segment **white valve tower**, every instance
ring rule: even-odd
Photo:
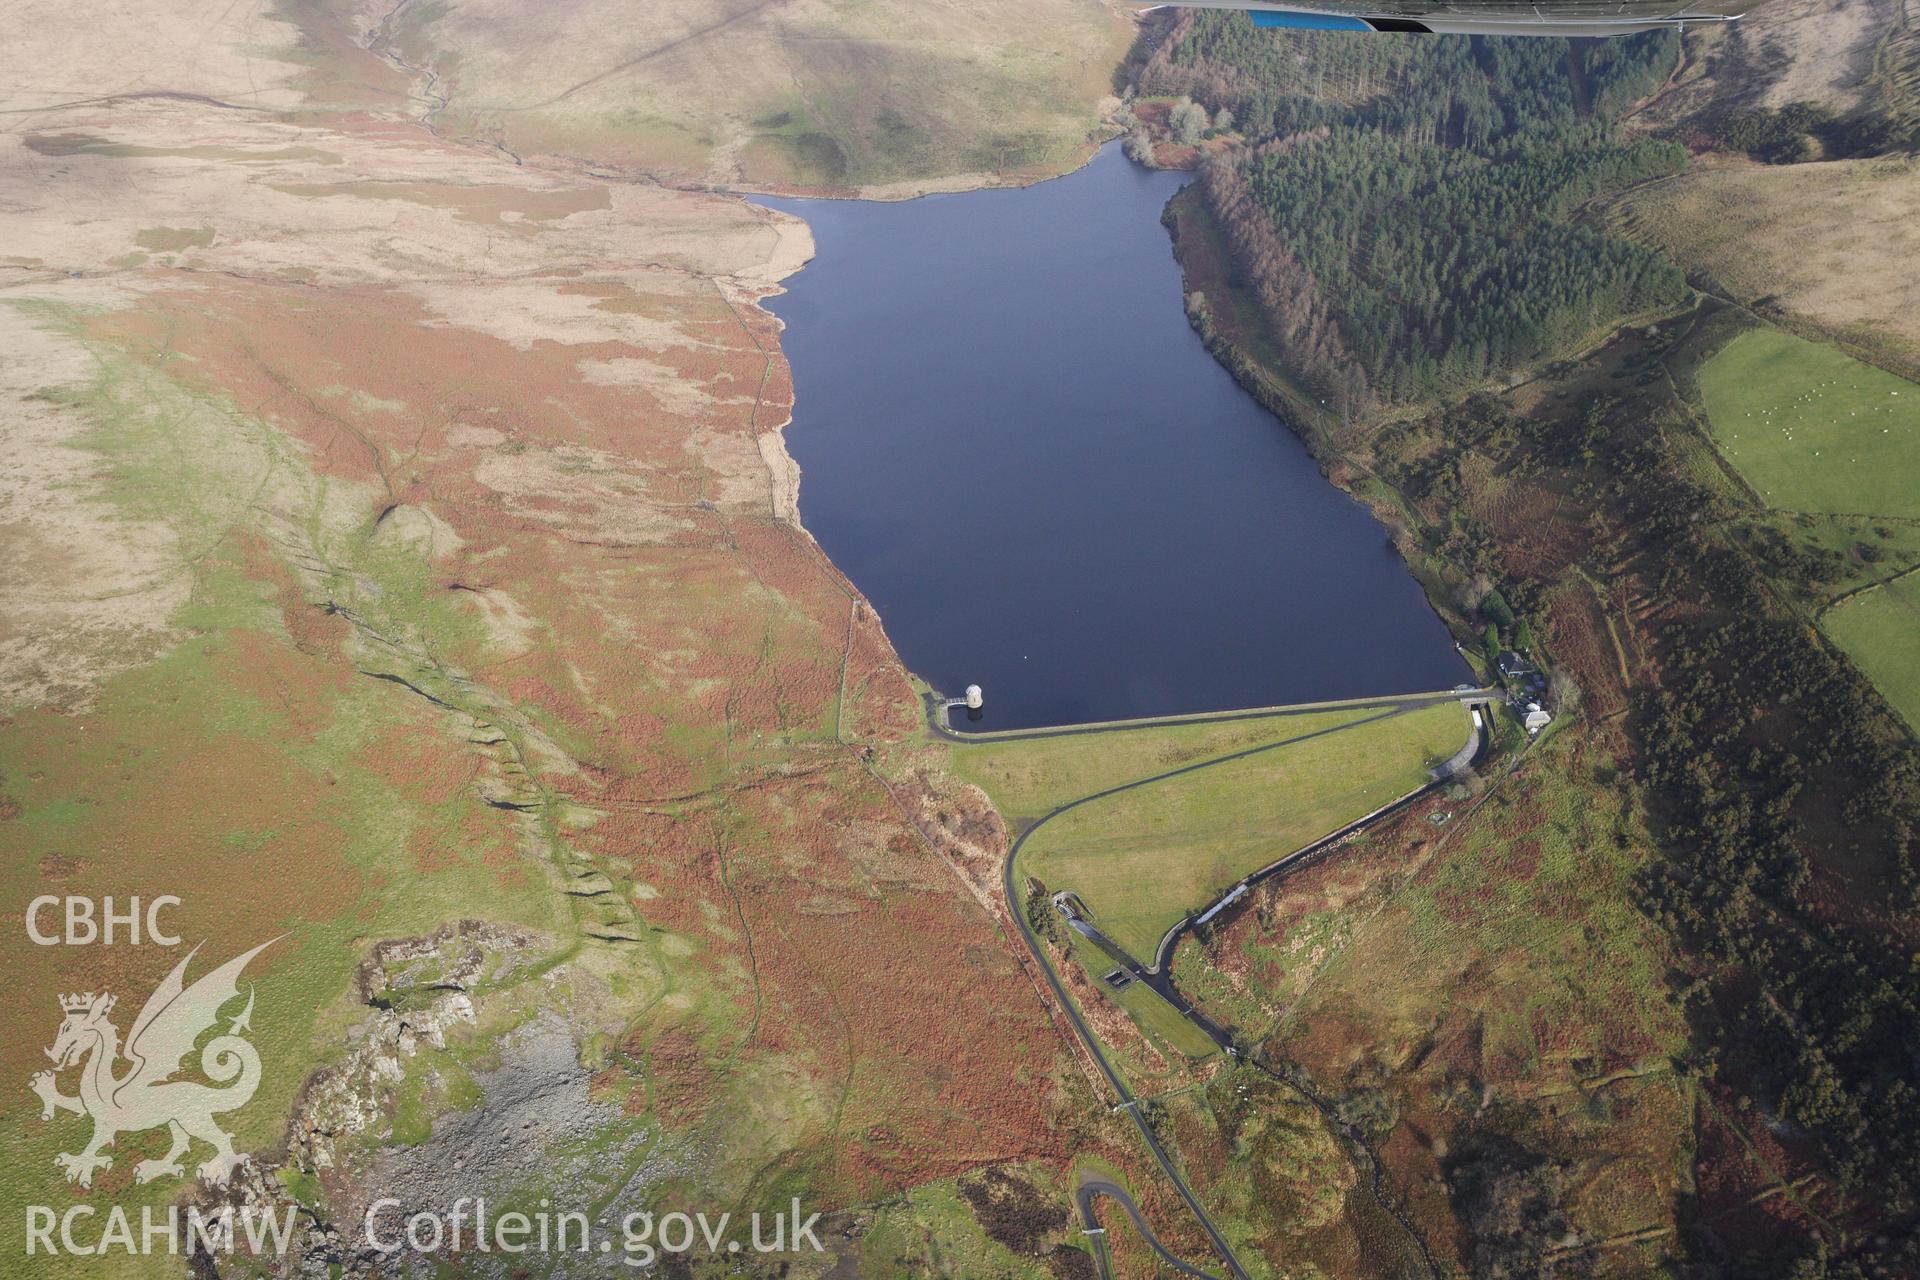
[[[975,713],[972,718],[978,718],[977,714],[983,706],[983,689],[977,684],[969,684],[963,696],[940,699],[938,703],[943,724],[947,713],[956,708],[964,708],[970,713]]]

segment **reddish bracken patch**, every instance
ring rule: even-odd
[[[1805,1229],[1812,1223],[1807,1213],[1824,1199],[1823,1189],[1791,1161],[1757,1115],[1739,1112],[1733,1100],[1715,1091],[1713,1106],[1701,1105],[1696,1116],[1697,1157],[1694,1168],[1700,1209],[1698,1227],[1721,1240],[1734,1255],[1765,1256],[1793,1241],[1805,1238]]]
[[[1608,716],[1625,708],[1627,687],[1621,671],[1622,653],[1615,646],[1615,641],[1600,603],[1583,584],[1572,583],[1553,593],[1548,605],[1547,629],[1556,661],[1571,671],[1582,690],[1587,710],[1593,716]]]
[[[833,732],[898,742],[914,725],[911,689],[878,624],[804,534],[779,518],[755,435],[784,419],[793,391],[769,316],[672,279],[660,283],[566,284],[594,307],[676,326],[685,344],[511,342],[444,322],[406,292],[372,287],[313,289],[245,279],[217,282],[94,321],[96,336],[168,362],[168,373],[258,411],[291,436],[316,472],[366,487],[365,528],[433,541],[430,583],[485,626],[422,638],[435,657],[513,707],[554,744],[529,758],[542,783],[596,817],[565,839],[647,889],[631,904],[639,923],[693,940],[687,964],[743,1038],[724,1061],[707,1057],[700,1029],[641,1022],[625,1054],[667,1124],[696,1126],[733,1072],[774,1064],[838,1103],[833,1130],[804,1136],[825,1163],[819,1194],[856,1203],[993,1162],[1065,1158],[1071,1137],[1057,1126],[1063,1041],[992,920]],[[293,646],[250,643],[234,669],[264,699],[298,683],[359,679],[339,657],[349,635],[268,558],[256,573],[272,587]],[[428,805],[471,791],[481,763],[422,702],[421,730],[380,743],[372,764]],[[469,838],[508,876],[517,818],[474,807],[474,825],[413,857],[431,870]],[[709,397],[694,408],[636,384],[583,377],[586,361],[642,363]]]
[[[652,1111],[666,1123],[682,1130],[697,1127],[712,1102],[719,1079],[708,1066],[706,1055],[694,1035],[684,1028],[674,1027],[655,1037],[650,1044],[644,1043],[644,1034],[637,1032],[620,1046],[625,1054],[644,1063],[644,1084],[627,1095],[629,1110]]]
[[[1527,837],[1512,843],[1501,857],[1491,860],[1489,865],[1501,875],[1522,883],[1530,881],[1538,874],[1542,860],[1542,843],[1537,837]]]

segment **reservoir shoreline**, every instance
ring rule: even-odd
[[[888,203],[754,197],[753,202],[807,221],[816,253],[760,305],[782,321],[781,346],[794,376],[795,407],[779,441],[800,470],[800,523],[874,608],[907,668],[944,693],[984,685],[987,729],[1065,725],[1377,695],[1382,689],[1448,689],[1471,675],[1374,513],[1330,482],[1293,429],[1250,395],[1191,329],[1162,211],[1188,175],[1136,167],[1109,144],[1085,167],[1045,183]]]

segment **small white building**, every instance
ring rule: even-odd
[[[1523,719],[1523,724],[1527,733],[1531,736],[1536,735],[1551,723],[1552,717],[1539,703],[1530,701],[1526,704]]]

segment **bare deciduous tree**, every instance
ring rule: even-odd
[[[1188,145],[1198,142],[1209,127],[1210,119],[1205,109],[1189,99],[1182,99],[1174,105],[1170,112],[1169,123],[1173,135],[1178,142]]]

